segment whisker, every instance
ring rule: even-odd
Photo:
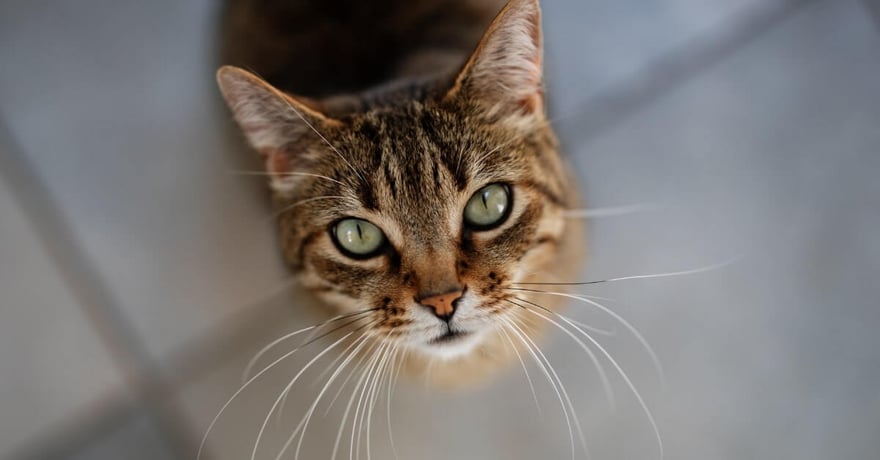
[[[390,347],[385,349],[384,355],[379,364],[377,372],[378,378],[374,378],[374,382],[370,391],[371,393],[369,408],[367,412],[366,421],[366,442],[367,460],[371,460],[371,428],[373,415],[376,403],[378,400],[381,387],[385,379],[391,349]],[[396,349],[397,344],[395,344]]]
[[[286,212],[298,206],[312,202],[321,200],[334,199],[340,199],[344,200],[349,198],[348,197],[337,195],[329,195],[323,196],[313,197],[301,200],[289,205],[284,206],[284,207],[271,215],[271,219],[276,219],[282,215]]]
[[[571,219],[587,219],[617,216],[642,212],[659,209],[659,205],[647,204],[638,204],[636,205],[628,205],[612,207],[604,207],[577,209],[571,209],[563,211],[563,217]]]
[[[573,322],[581,327],[594,333],[608,337],[612,337],[617,335],[617,330],[613,327],[610,329],[602,329],[571,318],[568,318]]]
[[[251,460],[255,460],[257,451],[265,429],[272,414],[280,403],[284,394],[288,392],[298,380],[301,375],[306,371],[319,359],[328,352],[334,348],[340,343],[355,333],[375,323],[375,321],[367,324],[347,333],[339,339],[316,355],[297,373],[275,401],[267,414],[259,431],[251,455]]]
[[[325,369],[315,380],[314,383],[318,381],[323,380],[326,375],[333,370],[342,358],[347,357],[348,352],[363,338],[367,335],[363,335],[350,343]],[[276,412],[276,424],[280,427],[283,417],[283,412],[285,408],[288,397],[291,394],[289,393],[284,393],[279,408]]]
[[[376,356],[370,363],[370,368],[365,382],[361,389],[355,409],[350,440],[350,448],[349,455],[351,460],[356,456],[359,458],[360,452],[360,434],[362,430],[364,416],[361,412],[361,408],[364,402],[364,398],[372,381],[373,375],[377,371],[378,361],[383,354],[385,349],[390,343],[383,341],[377,352]],[[357,433],[357,448],[355,448],[355,433]],[[364,411],[367,409],[364,406]]]
[[[371,350],[366,355],[371,355],[369,363],[363,368],[359,378],[354,387],[351,395],[345,409],[341,423],[336,436],[332,453],[331,460],[335,460],[339,448],[339,444],[341,440],[343,430],[347,423],[348,417],[358,389],[364,381],[367,375],[367,371],[371,368],[371,364],[373,360],[377,359],[377,354],[372,351],[377,350],[384,344],[380,342],[376,342]],[[340,389],[343,389],[348,380],[347,378]],[[331,406],[339,394],[339,392],[331,403]],[[353,373],[349,375],[349,379]]]
[[[289,176],[297,176],[312,177],[324,179],[345,187],[347,185],[340,181],[327,176],[313,173],[301,172],[286,172],[274,173],[266,171],[240,171],[234,170],[229,172],[230,174],[248,176],[266,176],[270,177],[275,176],[280,176],[284,177]]]
[[[597,284],[609,282],[644,279],[670,277],[697,274],[723,268],[736,262],[742,258],[740,255],[723,262],[689,270],[653,274],[635,275],[599,280],[580,282],[517,282],[511,284],[522,285],[539,285],[562,286],[577,286]]]
[[[536,393],[534,385],[523,359],[512,340],[510,336],[504,328],[500,327],[499,329],[503,334],[518,358],[525,375],[528,384],[536,406],[537,411],[540,417],[543,417],[543,413]]]
[[[532,355],[534,359],[539,365],[556,393],[562,407],[568,428],[570,439],[570,444],[572,460],[575,456],[574,433],[572,426],[572,419],[577,429],[580,440],[585,453],[589,454],[579,420],[564,385],[555,370],[552,364],[538,346],[513,320],[504,318],[503,319],[506,323],[512,327],[511,331],[520,339]]]
[[[340,356],[346,356],[345,360],[338,366],[316,397],[306,414],[301,420],[274,460],[280,460],[298,433],[300,434],[295,453],[295,459],[298,459],[301,448],[311,417],[325,392],[332,384],[338,376],[341,371],[346,367],[362,347],[367,343],[368,334],[364,333],[351,343],[359,345],[346,355],[344,355],[351,347],[347,348]]]
[[[615,368],[621,377],[627,385],[637,400],[649,421],[653,429],[657,441],[660,458],[664,459],[664,449],[661,435],[655,420],[650,410],[639,392],[628,376],[617,362],[601,344],[584,331],[572,324],[568,323],[574,328],[580,332],[595,346],[596,346]],[[525,310],[555,324],[559,324],[534,309],[527,309]],[[559,318],[566,322],[564,317]]]
[[[307,126],[338,156],[348,167],[353,172],[360,177],[362,181],[366,182],[366,180],[362,174],[344,157],[334,145],[327,140],[325,136],[321,133],[302,115],[298,109],[286,99],[284,99],[285,102],[289,107],[301,120]]]
[[[398,377],[405,358],[405,348],[401,348],[400,345],[396,345],[394,350],[393,361],[392,365],[393,369],[387,389],[386,402],[386,420],[390,444],[395,460],[399,460],[399,458],[394,439],[393,434],[391,415],[392,413],[392,394],[397,382]],[[398,353],[401,353],[399,363],[398,360]]]
[[[312,330],[316,331],[322,327],[332,322],[372,312],[378,310],[378,308],[370,308],[372,309],[363,310],[355,312],[338,315],[315,325],[304,328],[284,335],[273,341],[260,350],[248,363],[242,375],[242,381],[246,380],[256,364],[263,355],[279,343],[302,333]],[[350,324],[350,322],[332,330],[321,336],[316,339],[310,337],[301,345],[297,348],[302,348],[310,343],[314,340],[317,340]]]
[[[328,415],[333,406],[343,390],[355,374],[357,369],[360,369],[364,362],[372,353],[378,349],[379,343],[374,341],[370,348],[364,353],[362,353],[352,370],[340,386],[328,405],[323,414],[324,418]]]
[[[261,376],[273,368],[281,362],[294,354],[298,351],[315,342],[310,341],[286,353],[268,365],[252,377],[246,382],[242,384],[224,404],[209,424],[199,446],[197,453],[197,460],[199,460],[203,451],[209,435],[219,419],[231,403],[246,389]],[[310,326],[287,335],[291,336],[308,331],[326,324],[330,319],[318,325]]]
[[[593,306],[604,312],[622,324],[638,340],[649,356],[660,381],[662,388],[665,388],[665,375],[662,364],[657,354],[649,343],[641,333],[633,325],[611,309],[595,301],[572,294],[561,292],[546,291],[521,288],[512,288],[517,290],[542,294],[558,296],[578,300]]]
[[[579,345],[585,352],[597,370],[605,392],[612,410],[616,410],[616,404],[614,394],[608,378],[603,366],[597,357],[587,345],[575,335],[554,321],[548,319],[548,322],[556,326],[565,333]],[[552,314],[556,314],[545,307],[542,306],[525,299],[517,297],[518,300],[546,311]],[[529,311],[527,306],[511,300],[507,301]]]
[[[505,142],[500,144],[496,147],[487,152],[477,159],[473,164],[478,165],[482,165],[484,160],[490,155],[509,145],[518,139],[516,138],[512,138]]]

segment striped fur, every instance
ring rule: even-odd
[[[223,67],[218,74],[220,87],[246,137],[265,158],[280,216],[281,240],[285,257],[300,281],[337,310],[348,311],[376,308],[370,333],[379,340],[396,340],[412,350],[407,363],[413,372],[424,368],[430,357],[442,358],[432,365],[432,378],[447,385],[460,385],[484,377],[509,360],[512,351],[497,332],[501,317],[519,315],[505,288],[515,282],[566,279],[582,257],[577,241],[580,229],[563,218],[563,211],[574,204],[575,192],[563,165],[555,137],[544,115],[541,63],[540,12],[536,0],[512,0],[490,24],[486,2],[441,0],[418,3],[422,8],[407,7],[410,3],[385,0],[376,9],[392,17],[407,17],[403,26],[446,19],[449,27],[432,22],[432,27],[415,34],[410,47],[391,46],[370,69],[361,69],[325,89],[309,71],[297,78],[296,68],[313,69],[316,62],[282,61],[307,57],[297,43],[268,47],[289,52],[263,68],[270,82],[237,67]],[[473,231],[463,225],[463,210],[470,196],[492,182],[507,184],[512,192],[513,211],[501,227],[486,231]],[[333,224],[346,216],[365,219],[382,229],[390,243],[384,253],[366,260],[353,260],[339,251],[330,237]],[[464,287],[464,296],[448,326],[415,300],[448,284]],[[471,334],[454,345],[438,345],[431,342],[448,328]],[[254,2],[232,1],[229,12],[254,18]],[[259,71],[264,54],[247,59],[244,44],[229,53],[239,62],[252,62]],[[320,55],[332,68],[349,55],[332,47],[338,55]],[[231,31],[240,35],[247,27],[239,16],[230,18]],[[438,14],[437,4],[458,12],[465,17]],[[468,31],[443,42],[440,38],[446,30]],[[310,1],[292,2],[293,10],[306,11]],[[253,36],[283,37],[268,30],[257,30]],[[384,37],[398,32],[376,31],[375,35]],[[287,35],[316,37],[307,31]],[[478,29],[487,30],[478,42]]]

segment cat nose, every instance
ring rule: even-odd
[[[458,302],[464,293],[464,289],[457,289],[441,294],[431,295],[417,300],[418,303],[432,310],[435,315],[442,320],[446,321],[450,321],[456,309]]]

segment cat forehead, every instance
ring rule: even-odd
[[[341,138],[340,155],[352,164],[337,165],[346,173],[353,169],[359,174],[345,176],[348,183],[364,206],[369,209],[388,209],[411,213],[421,205],[432,202],[447,202],[473,192],[474,188],[491,182],[508,181],[526,169],[523,161],[513,151],[516,147],[516,138],[511,134],[506,135],[449,114],[421,110],[415,111],[372,114],[353,123],[348,134]]]

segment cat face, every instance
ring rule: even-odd
[[[560,243],[567,228],[562,213],[571,194],[557,150],[557,144],[542,111],[540,14],[535,1],[515,0],[496,18],[476,50],[459,73],[432,86],[385,95],[383,101],[364,110],[341,113],[329,103],[307,101],[284,94],[246,71],[226,67],[219,72],[220,87],[252,145],[264,156],[279,209],[284,255],[301,281],[332,306],[344,312],[364,312],[359,326],[376,338],[393,341],[422,354],[450,359],[470,354],[493,335],[504,317],[517,314],[509,288],[512,283],[536,279],[560,258]]]
[[[326,138],[341,155],[335,162],[315,162],[308,170],[328,178],[291,176],[285,188],[293,192],[281,205],[291,207],[282,216],[285,254],[306,285],[320,293],[331,303],[352,311],[375,307],[373,332],[444,357],[468,352],[497,321],[494,317],[516,307],[502,299],[507,293],[500,288],[542,268],[549,252],[553,252],[565,225],[560,215],[564,192],[555,177],[561,176],[552,136],[541,126],[529,133],[468,118],[459,107],[440,108],[413,103],[406,107],[356,118]],[[318,154],[321,158],[332,154],[325,145]]]

